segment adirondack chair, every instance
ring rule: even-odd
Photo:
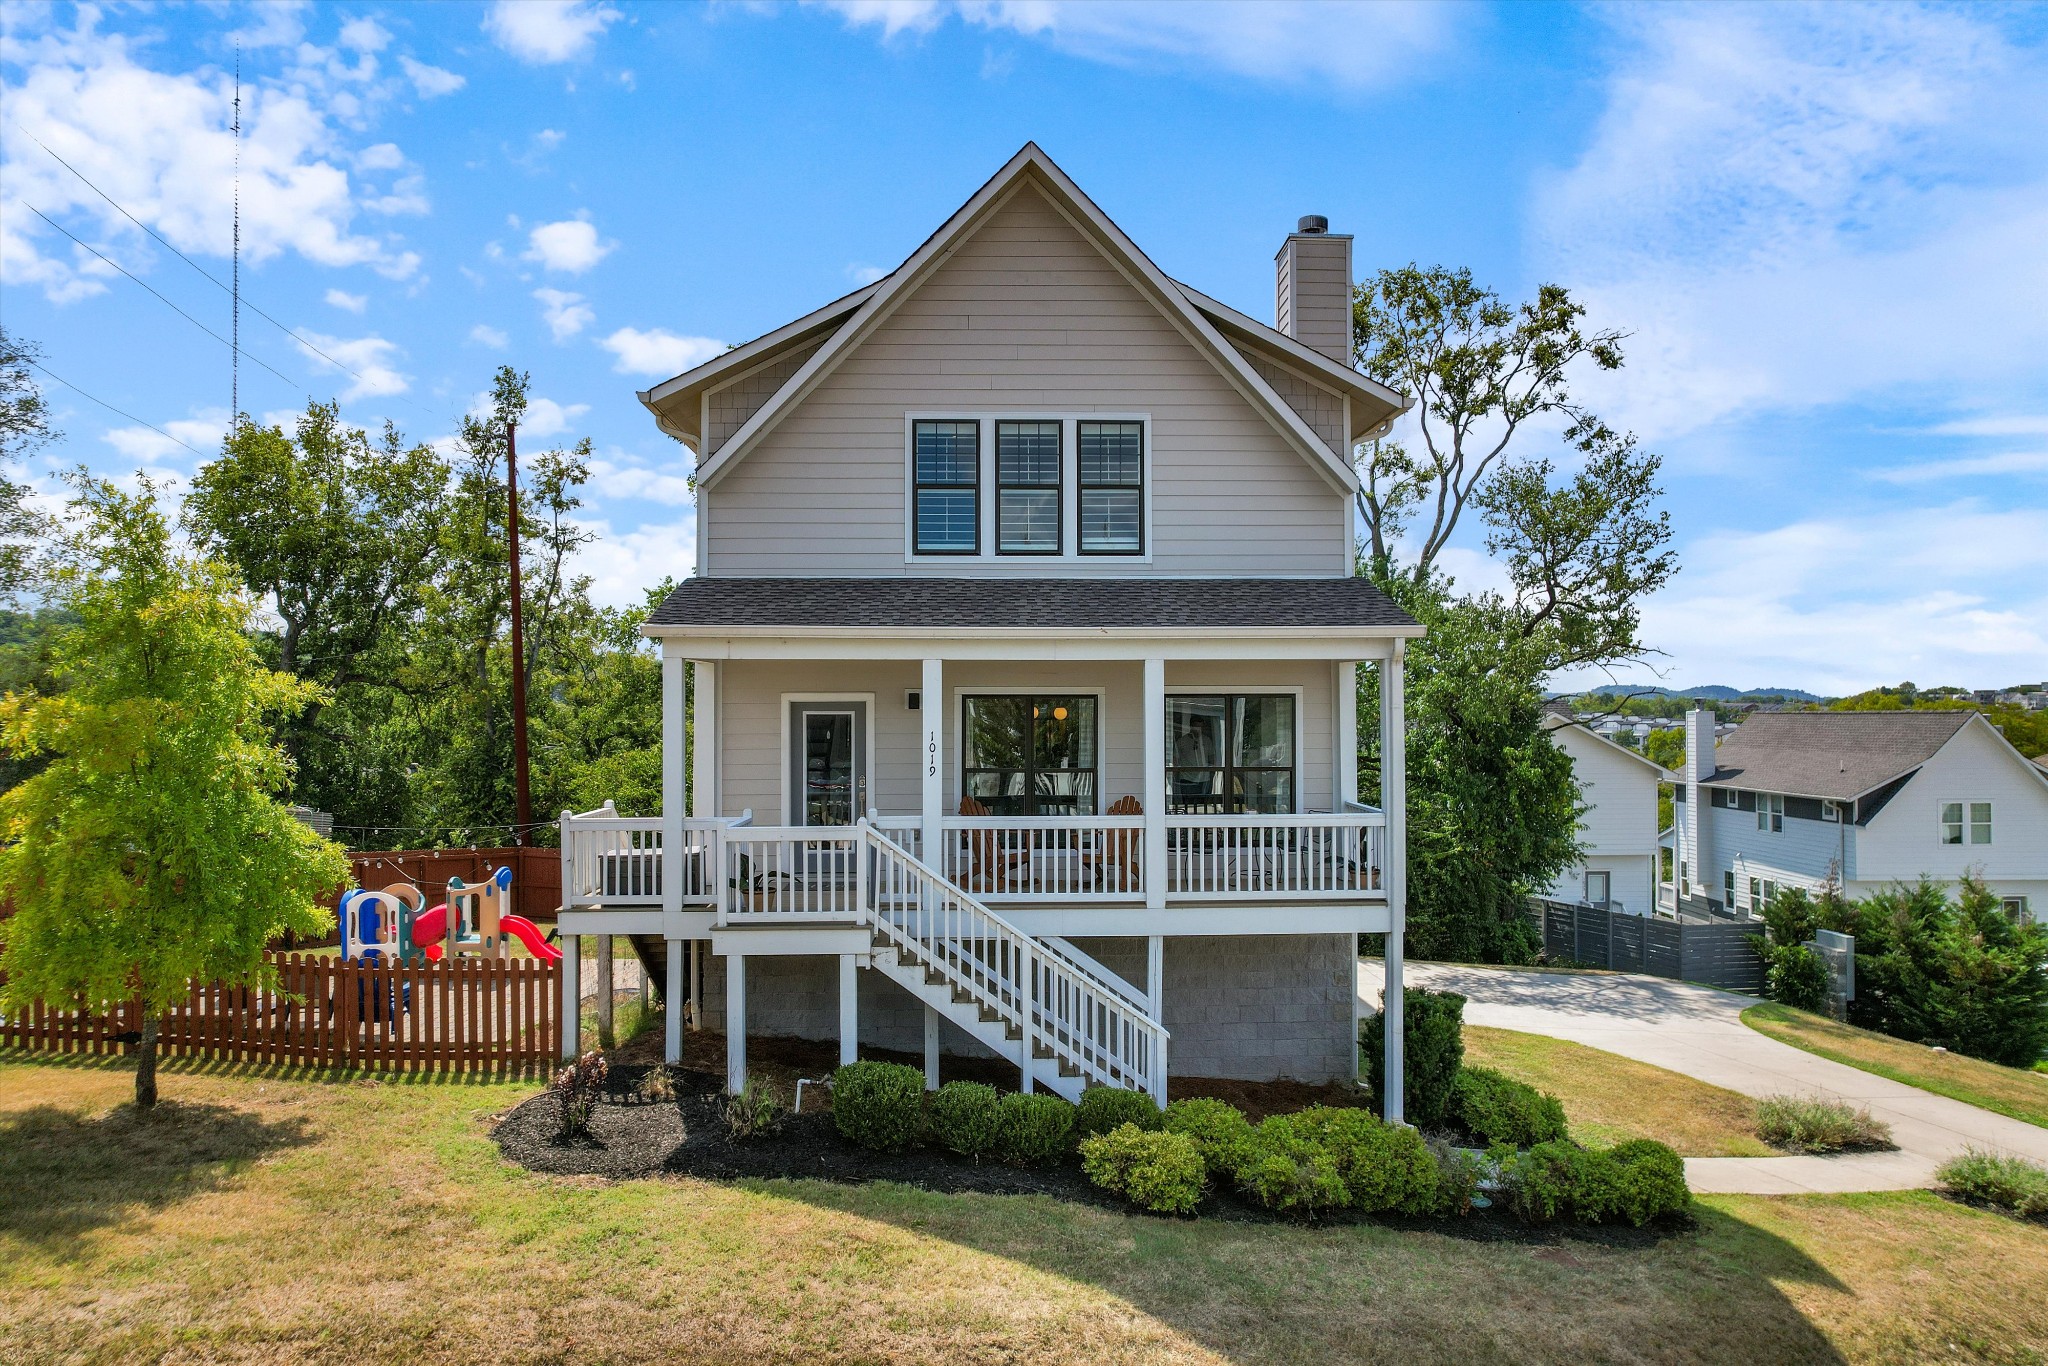
[[[964,871],[963,884],[969,891],[992,892],[1007,890],[1006,884],[1014,884],[1021,868],[1028,877],[1031,856],[1028,843],[1022,848],[1005,849],[999,831],[984,829],[966,832],[969,866]],[[986,806],[973,797],[962,797],[959,809],[960,815],[968,817],[988,816],[992,814]]]
[[[1140,856],[1141,845],[1139,832],[1128,830],[1112,830],[1104,833],[1103,851],[1098,868],[1098,879],[1110,891],[1135,892],[1141,889],[1142,860]],[[1109,807],[1106,814],[1115,817],[1139,816],[1144,813],[1138,797],[1127,795],[1120,798]]]

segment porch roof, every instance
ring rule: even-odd
[[[1368,581],[1358,578],[1291,578],[1029,577],[987,578],[903,576],[847,578],[739,577],[688,578],[647,619],[648,628],[914,628],[1020,630],[1184,629],[1194,631],[1249,629],[1382,631],[1389,635],[1421,635],[1421,626]]]

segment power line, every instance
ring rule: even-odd
[[[154,431],[204,459],[206,454],[181,439],[159,427],[124,411],[100,399],[60,376],[30,357],[22,356],[28,363],[52,379],[102,407],[128,420]]]
[[[240,264],[240,125],[241,103],[240,72],[241,54],[238,41],[235,50],[233,110],[234,115],[232,131],[234,144],[232,258],[231,357],[231,393],[230,426],[237,426],[240,420],[239,393],[239,324],[240,302],[239,282]]]

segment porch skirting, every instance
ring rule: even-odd
[[[1290,1079],[1316,1083],[1348,1079],[1352,1064],[1356,937],[1344,935],[1168,936],[1163,943],[1163,1021],[1171,1033],[1169,1075],[1256,1081]],[[746,995],[749,1034],[829,1041],[838,1039],[838,959],[828,955],[774,956],[749,957]],[[877,972],[862,969],[858,978],[860,1045],[917,1054],[924,1046],[923,1006]],[[1076,938],[1074,945],[1142,989],[1146,975],[1146,943],[1140,938]],[[714,1028],[724,1027],[726,960],[714,954],[704,976],[703,1018]],[[990,1057],[992,1053],[949,1022],[940,1020],[940,1050],[955,1056]]]

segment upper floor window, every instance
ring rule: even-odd
[[[1820,804],[1821,818],[1824,822],[1839,822],[1841,818],[1841,807],[1836,801],[1823,799]]]
[[[1077,424],[1079,452],[1079,547],[1083,554],[1135,554],[1143,550],[1144,424],[1132,421],[1082,421]]]
[[[1967,842],[1972,845],[1989,845],[1993,843],[1992,803],[1988,801],[1943,801],[1940,808],[1940,842],[1945,845],[1960,845],[1964,843],[1967,831]]]
[[[917,421],[913,429],[913,538],[918,553],[976,555],[979,548],[979,494],[980,440],[979,423],[970,421]]]
[[[1757,829],[1765,831],[1782,832],[1784,820],[1784,796],[1780,794],[1765,794],[1759,793],[1756,799]]]
[[[999,554],[1057,554],[1061,551],[1062,483],[1061,423],[1055,421],[1005,421],[996,423],[996,547]]]

